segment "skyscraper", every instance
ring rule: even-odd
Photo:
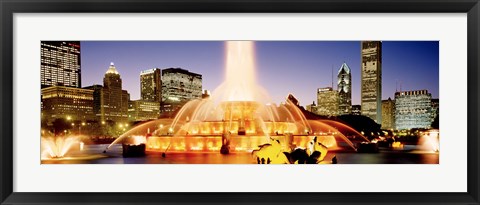
[[[431,94],[426,90],[418,90],[414,91],[395,92],[395,125],[397,130],[409,129],[416,128],[430,128],[433,121],[432,106],[432,101]]]
[[[129,106],[128,113],[130,122],[131,121],[143,121],[153,119],[157,119],[160,115],[160,103],[158,102],[147,101],[141,100],[136,100],[135,101],[131,101],[129,102]]]
[[[41,41],[41,88],[52,86],[63,86],[81,88],[81,74],[80,41]]]
[[[110,120],[117,122],[127,122],[128,120],[129,94],[126,90],[122,90],[122,80],[118,72],[115,67],[113,61],[109,67],[105,75],[103,80],[104,86],[94,85],[86,88],[94,90],[93,97],[94,95],[94,110],[96,115],[102,122]]]
[[[326,116],[336,116],[338,115],[339,101],[339,95],[337,91],[330,87],[325,87],[327,88],[319,88],[317,91],[317,107],[316,105],[317,110],[316,114]]]
[[[76,88],[60,86],[51,86],[41,89],[42,103],[42,114],[48,121],[52,121],[58,118],[66,119],[70,119],[76,121],[82,121],[93,120],[95,119],[93,109],[93,91],[88,89]]]
[[[380,41],[362,41],[361,44],[361,110],[361,114],[370,118],[374,120],[375,122],[380,123],[382,122],[381,102],[382,96],[381,97],[382,89],[382,48],[381,50],[382,44]]]
[[[208,90],[204,90],[202,94],[202,99],[209,98],[211,95],[210,91]]]
[[[352,105],[352,115],[361,115],[361,105]]]
[[[162,93],[161,112],[164,117],[173,117],[173,113],[183,106],[187,102],[194,99],[202,99],[202,75],[198,74],[179,68],[169,68],[162,71]]]
[[[395,129],[395,101],[390,98],[387,99],[389,100],[383,100],[382,103],[382,119],[381,128],[384,129]]]
[[[435,99],[433,99],[431,100],[432,104],[432,119],[435,119],[439,113],[439,99],[437,98]]]
[[[162,96],[161,97],[162,90],[161,73],[161,69],[158,68],[155,68],[146,70],[140,72],[140,76],[141,100],[145,101],[154,102],[161,102]]]
[[[339,111],[338,115],[349,114],[351,113],[351,92],[352,88],[351,71],[349,67],[346,63],[343,63],[338,72],[338,84],[337,88],[339,95],[339,107],[338,111]]]
[[[312,104],[306,105],[306,108],[305,109],[310,112],[313,113],[317,113],[317,107],[315,103],[315,101],[313,101]]]

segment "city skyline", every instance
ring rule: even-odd
[[[360,41],[257,41],[256,46],[256,71],[258,83],[266,89],[274,103],[283,102],[289,93],[294,94],[303,106],[316,102],[316,89],[324,87],[330,87],[332,83],[336,90],[337,72],[344,62],[352,69],[352,105],[360,104],[360,62],[361,54]],[[114,63],[123,80],[123,88],[129,92],[132,100],[140,99],[140,72],[152,68],[161,68],[179,67],[203,75],[203,88],[212,91],[224,80],[224,41],[154,41],[150,42],[142,41],[133,42],[121,41],[110,41],[106,42],[92,41],[81,41],[82,71],[82,86],[101,84],[101,79],[108,68],[110,61]],[[433,98],[438,98],[439,65],[438,41],[383,41],[382,52],[383,57],[382,74],[382,99],[394,98],[395,92],[400,90],[400,83],[402,91],[428,89]]]
[[[41,67],[42,86],[41,93],[41,162],[71,160],[75,163],[132,163],[127,158],[135,158],[135,163],[215,164],[219,163],[240,164],[330,164],[347,163],[412,163],[410,155],[414,149],[433,156],[427,160],[413,161],[414,163],[438,164],[439,142],[439,99],[433,99],[428,89],[438,93],[438,42],[400,42],[401,46],[392,45],[390,59],[383,59],[384,42],[376,41],[348,42],[261,42],[243,41],[207,42],[96,42],[80,52],[79,41],[42,42]],[[387,93],[393,92],[392,83],[395,82],[395,100],[382,101],[382,86],[387,84]],[[399,83],[406,79],[413,82],[409,91],[400,91]],[[355,63],[346,64],[361,55],[359,74],[355,75]],[[351,94],[356,91],[352,99],[361,94],[361,107],[351,104]],[[382,153],[374,158],[364,159],[356,153]],[[385,76],[384,61],[392,61],[391,72]],[[90,81],[81,86],[80,73],[84,73]],[[345,58],[340,69],[335,69],[338,56]],[[213,90],[212,97],[205,99],[208,94],[201,89]],[[81,65],[81,57],[71,52],[88,56]],[[166,65],[146,66],[160,61]],[[200,152],[199,158],[185,157]],[[360,77],[361,82],[355,83],[355,76]],[[393,151],[396,156],[384,156]],[[354,52],[358,43],[362,48]],[[330,69],[323,65],[332,63]],[[87,66],[81,72],[80,65]],[[104,64],[109,64],[108,69],[104,69]],[[299,107],[304,105],[309,112]],[[308,100],[313,95],[316,99]]]

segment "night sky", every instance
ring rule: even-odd
[[[140,84],[139,75],[140,71],[156,67],[161,68],[179,67],[202,75],[203,81],[203,88],[212,91],[224,80],[224,42],[220,41],[109,41],[105,42],[97,41],[81,41],[81,50],[82,87],[94,84],[103,84],[103,76],[113,61],[123,81],[123,89],[129,92],[132,100],[140,99]],[[283,102],[286,96],[290,93],[294,94],[300,101],[301,105],[309,104],[316,100],[316,88],[332,86],[332,66],[334,78],[334,88],[336,88],[337,74],[341,64],[345,62],[351,68],[353,81],[352,90],[352,104],[360,104],[360,73],[361,51],[359,41],[257,41],[256,46],[257,82],[266,89],[274,103]],[[401,88],[405,91],[426,89],[431,93],[433,98],[438,98],[439,92],[439,41],[383,41],[382,90],[382,99],[394,98],[395,91]]]

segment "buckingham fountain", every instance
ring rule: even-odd
[[[254,42],[246,41],[227,41],[226,46],[226,73],[224,82],[214,90],[209,98],[192,100],[187,103],[181,108],[173,119],[160,119],[144,123],[133,128],[125,133],[108,146],[107,150],[116,143],[123,143],[124,154],[127,149],[132,150],[145,149],[149,152],[162,152],[164,157],[166,152],[183,152],[194,153],[215,152],[223,154],[236,153],[251,153],[258,155],[266,150],[277,150],[273,153],[285,152],[289,153],[297,149],[306,149],[310,154],[317,148],[323,147],[321,157],[325,156],[327,150],[349,149],[356,150],[356,143],[369,142],[365,137],[350,127],[342,123],[330,120],[307,120],[299,107],[288,98],[279,105],[271,103],[267,93],[257,82],[255,73]]]
[[[387,163],[391,161],[383,161],[382,155],[368,155],[358,158],[355,152],[363,152],[373,144],[365,136],[349,126],[337,120],[323,119],[311,116],[301,109],[291,93],[281,104],[272,103],[267,91],[259,85],[256,77],[254,41],[227,41],[225,45],[225,79],[212,93],[210,98],[190,100],[179,110],[174,118],[163,118],[142,123],[127,131],[106,147],[102,145],[89,145],[84,149],[84,142],[89,136],[60,135],[55,137],[42,132],[41,145],[42,163],[74,163],[78,162],[115,163],[129,163],[120,158],[118,153],[122,153],[124,157],[135,157],[133,162],[148,163],[222,163],[256,163],[263,164],[314,163],[337,163],[337,157],[330,155],[328,162],[325,158],[328,152],[339,154],[349,163]],[[423,133],[416,149],[433,150],[438,155],[422,155],[425,159],[419,158],[421,163],[438,163],[439,139],[437,130]],[[417,160],[416,155],[409,155],[406,147],[401,155],[392,154],[394,163],[398,156],[409,158],[399,163],[409,163],[411,159]],[[398,145],[396,141],[392,146],[394,151]]]

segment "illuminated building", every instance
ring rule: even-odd
[[[135,101],[130,101],[129,104],[128,113],[130,122],[131,121],[144,121],[152,119],[157,119],[160,115],[160,102],[154,102],[141,100],[137,100]]]
[[[438,98],[436,99],[432,99],[432,119],[435,119],[439,113],[439,100]]]
[[[117,70],[112,62],[104,77],[103,86],[99,85],[95,85],[87,87],[86,88],[94,91],[94,111],[98,119],[103,122],[107,121],[124,122],[128,122],[128,103],[130,98],[129,94],[126,90],[122,90],[122,80]]]
[[[306,110],[312,113],[317,113],[317,107],[314,101],[313,100],[312,104],[306,105]]]
[[[337,116],[338,114],[339,102],[339,94],[337,91],[330,87],[325,87],[327,88],[319,88],[317,91],[317,112],[315,112],[319,115],[328,116]]]
[[[361,105],[352,105],[352,115],[361,115]]]
[[[381,109],[382,77],[381,79],[382,73],[382,45],[380,41],[362,41],[361,44],[361,105],[361,111],[362,115],[366,116],[374,120],[375,122],[380,123],[382,122],[381,117],[382,114]]]
[[[167,117],[172,117],[175,111],[179,109],[187,102],[193,99],[202,99],[202,75],[190,72],[186,70],[179,68],[167,68],[162,71],[162,97],[161,110],[162,116]]]
[[[202,99],[208,98],[212,95],[211,94],[209,90],[204,90],[204,92],[202,94]]]
[[[338,84],[337,88],[339,95],[339,115],[348,114],[352,113],[351,112],[351,97],[352,93],[351,92],[352,86],[351,75],[351,71],[349,67],[346,63],[343,63],[341,67],[338,72]]]
[[[162,91],[161,74],[161,69],[157,68],[152,68],[154,69],[145,70],[140,72],[140,76],[141,100],[145,101],[156,102],[161,102],[162,94],[161,96]]]
[[[382,119],[381,128],[390,130],[391,129],[395,129],[395,102],[390,98],[387,99],[389,100],[383,100],[382,103]]]
[[[80,41],[41,41],[41,87],[44,88],[50,86],[63,86],[81,88],[81,71],[80,48]]]
[[[93,105],[93,91],[88,89],[66,87],[62,86],[49,86],[51,87],[42,88],[41,91],[42,111],[42,115],[50,121],[52,121],[57,118],[61,118],[71,120],[81,120],[79,121],[94,120]]]
[[[397,130],[400,130],[416,128],[430,128],[433,120],[432,116],[432,103],[431,94],[426,90],[418,90],[416,91],[404,91],[395,93],[395,125]]]
[[[286,99],[288,100],[286,101],[289,101],[293,104],[297,106],[300,106],[300,102],[299,101],[293,94],[289,94]]]

